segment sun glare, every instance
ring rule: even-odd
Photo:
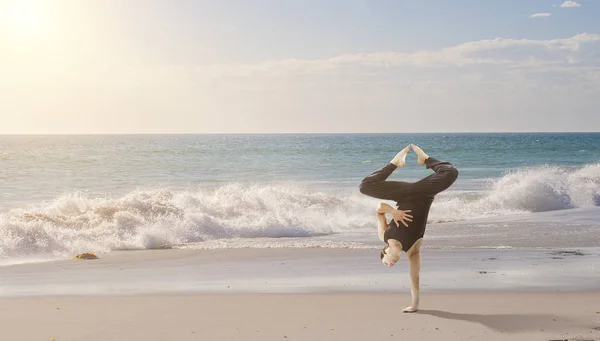
[[[48,27],[47,17],[41,2],[21,0],[22,1],[15,1],[8,6],[8,8],[3,8],[3,12],[2,19],[3,19],[5,28],[14,35],[21,38],[31,38],[43,36],[46,32]]]

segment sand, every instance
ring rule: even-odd
[[[406,293],[410,288],[408,264],[404,256],[394,268],[390,269],[382,265],[379,258],[379,249],[343,249],[306,248],[302,249],[237,249],[215,250],[162,250],[115,252],[108,254],[98,254],[99,260],[67,260],[45,263],[0,267],[0,297],[59,295],[120,295],[143,294],[219,293],[289,293],[342,292],[379,293],[383,292]],[[600,290],[600,248],[582,248],[577,250],[538,249],[524,250],[487,249],[471,250],[424,250],[422,255],[421,284],[424,292],[464,290],[473,291],[501,290],[508,291],[565,291]]]
[[[97,260],[71,260],[0,267],[0,340],[52,340],[61,341],[128,340],[376,340],[381,339],[438,340],[600,340],[600,251],[596,248],[576,250],[426,250],[423,255],[421,311],[415,315],[400,312],[410,302],[408,265],[405,260],[391,270],[378,263],[377,250],[318,249],[171,250],[102,253]]]
[[[47,340],[66,341],[77,340],[94,341],[117,340],[131,341],[176,340],[438,340],[600,340],[600,292],[562,293],[506,293],[438,293],[425,296],[421,312],[414,314],[403,314],[399,311],[407,301],[407,295],[393,294],[215,294],[93,297],[53,297],[4,299],[0,300],[0,339],[5,340]]]

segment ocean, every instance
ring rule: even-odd
[[[96,135],[0,136],[0,265],[69,258],[78,253],[167,248],[245,248],[306,247],[381,248],[376,232],[375,208],[379,200],[359,194],[358,185],[362,178],[390,161],[398,151],[410,143],[418,145],[431,156],[452,162],[461,173],[453,187],[437,196],[432,208],[424,247],[455,249],[465,248],[600,247],[600,133],[514,133],[466,134],[292,134],[270,135]],[[407,158],[407,166],[394,172],[390,180],[416,181],[432,172],[416,165],[416,155],[411,152]]]

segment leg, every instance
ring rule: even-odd
[[[403,196],[408,194],[412,185],[412,183],[396,181],[385,181],[397,167],[391,163],[377,171],[364,178],[359,186],[359,189],[362,194],[376,198],[386,200],[397,200]]]
[[[410,264],[411,290],[412,301],[412,305],[404,309],[403,308],[403,312],[410,313],[418,311],[420,296],[420,285],[419,281],[420,271],[420,251],[422,239],[419,239],[411,248],[407,253],[407,257],[409,258]]]
[[[417,146],[413,146],[413,150],[419,155],[419,163],[425,164],[427,169],[432,169],[435,173],[419,181],[414,184],[414,191],[421,195],[430,196],[434,196],[450,187],[454,183],[458,176],[458,171],[450,162],[440,161],[427,155]]]
[[[401,151],[400,151],[392,161],[382,168],[372,173],[363,179],[359,187],[361,193],[375,198],[387,200],[397,200],[408,193],[412,184],[406,182],[392,181],[386,181],[396,168],[404,166],[404,161],[407,153],[408,153],[410,146],[408,146]]]
[[[456,180],[458,176],[458,171],[451,163],[438,160],[430,157],[426,161],[426,167],[433,170],[435,173],[415,183],[415,192],[417,192],[421,195],[434,196],[450,187]]]

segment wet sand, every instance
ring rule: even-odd
[[[379,339],[442,340],[600,340],[600,252],[595,248],[572,250],[563,249],[495,250],[425,250],[423,254],[421,311],[416,314],[403,314],[400,310],[410,303],[408,264],[404,260],[391,270],[380,264],[376,249],[329,249],[306,249],[157,250],[104,253],[96,260],[71,260],[0,267],[0,335],[7,340],[152,340],[374,340]]]

